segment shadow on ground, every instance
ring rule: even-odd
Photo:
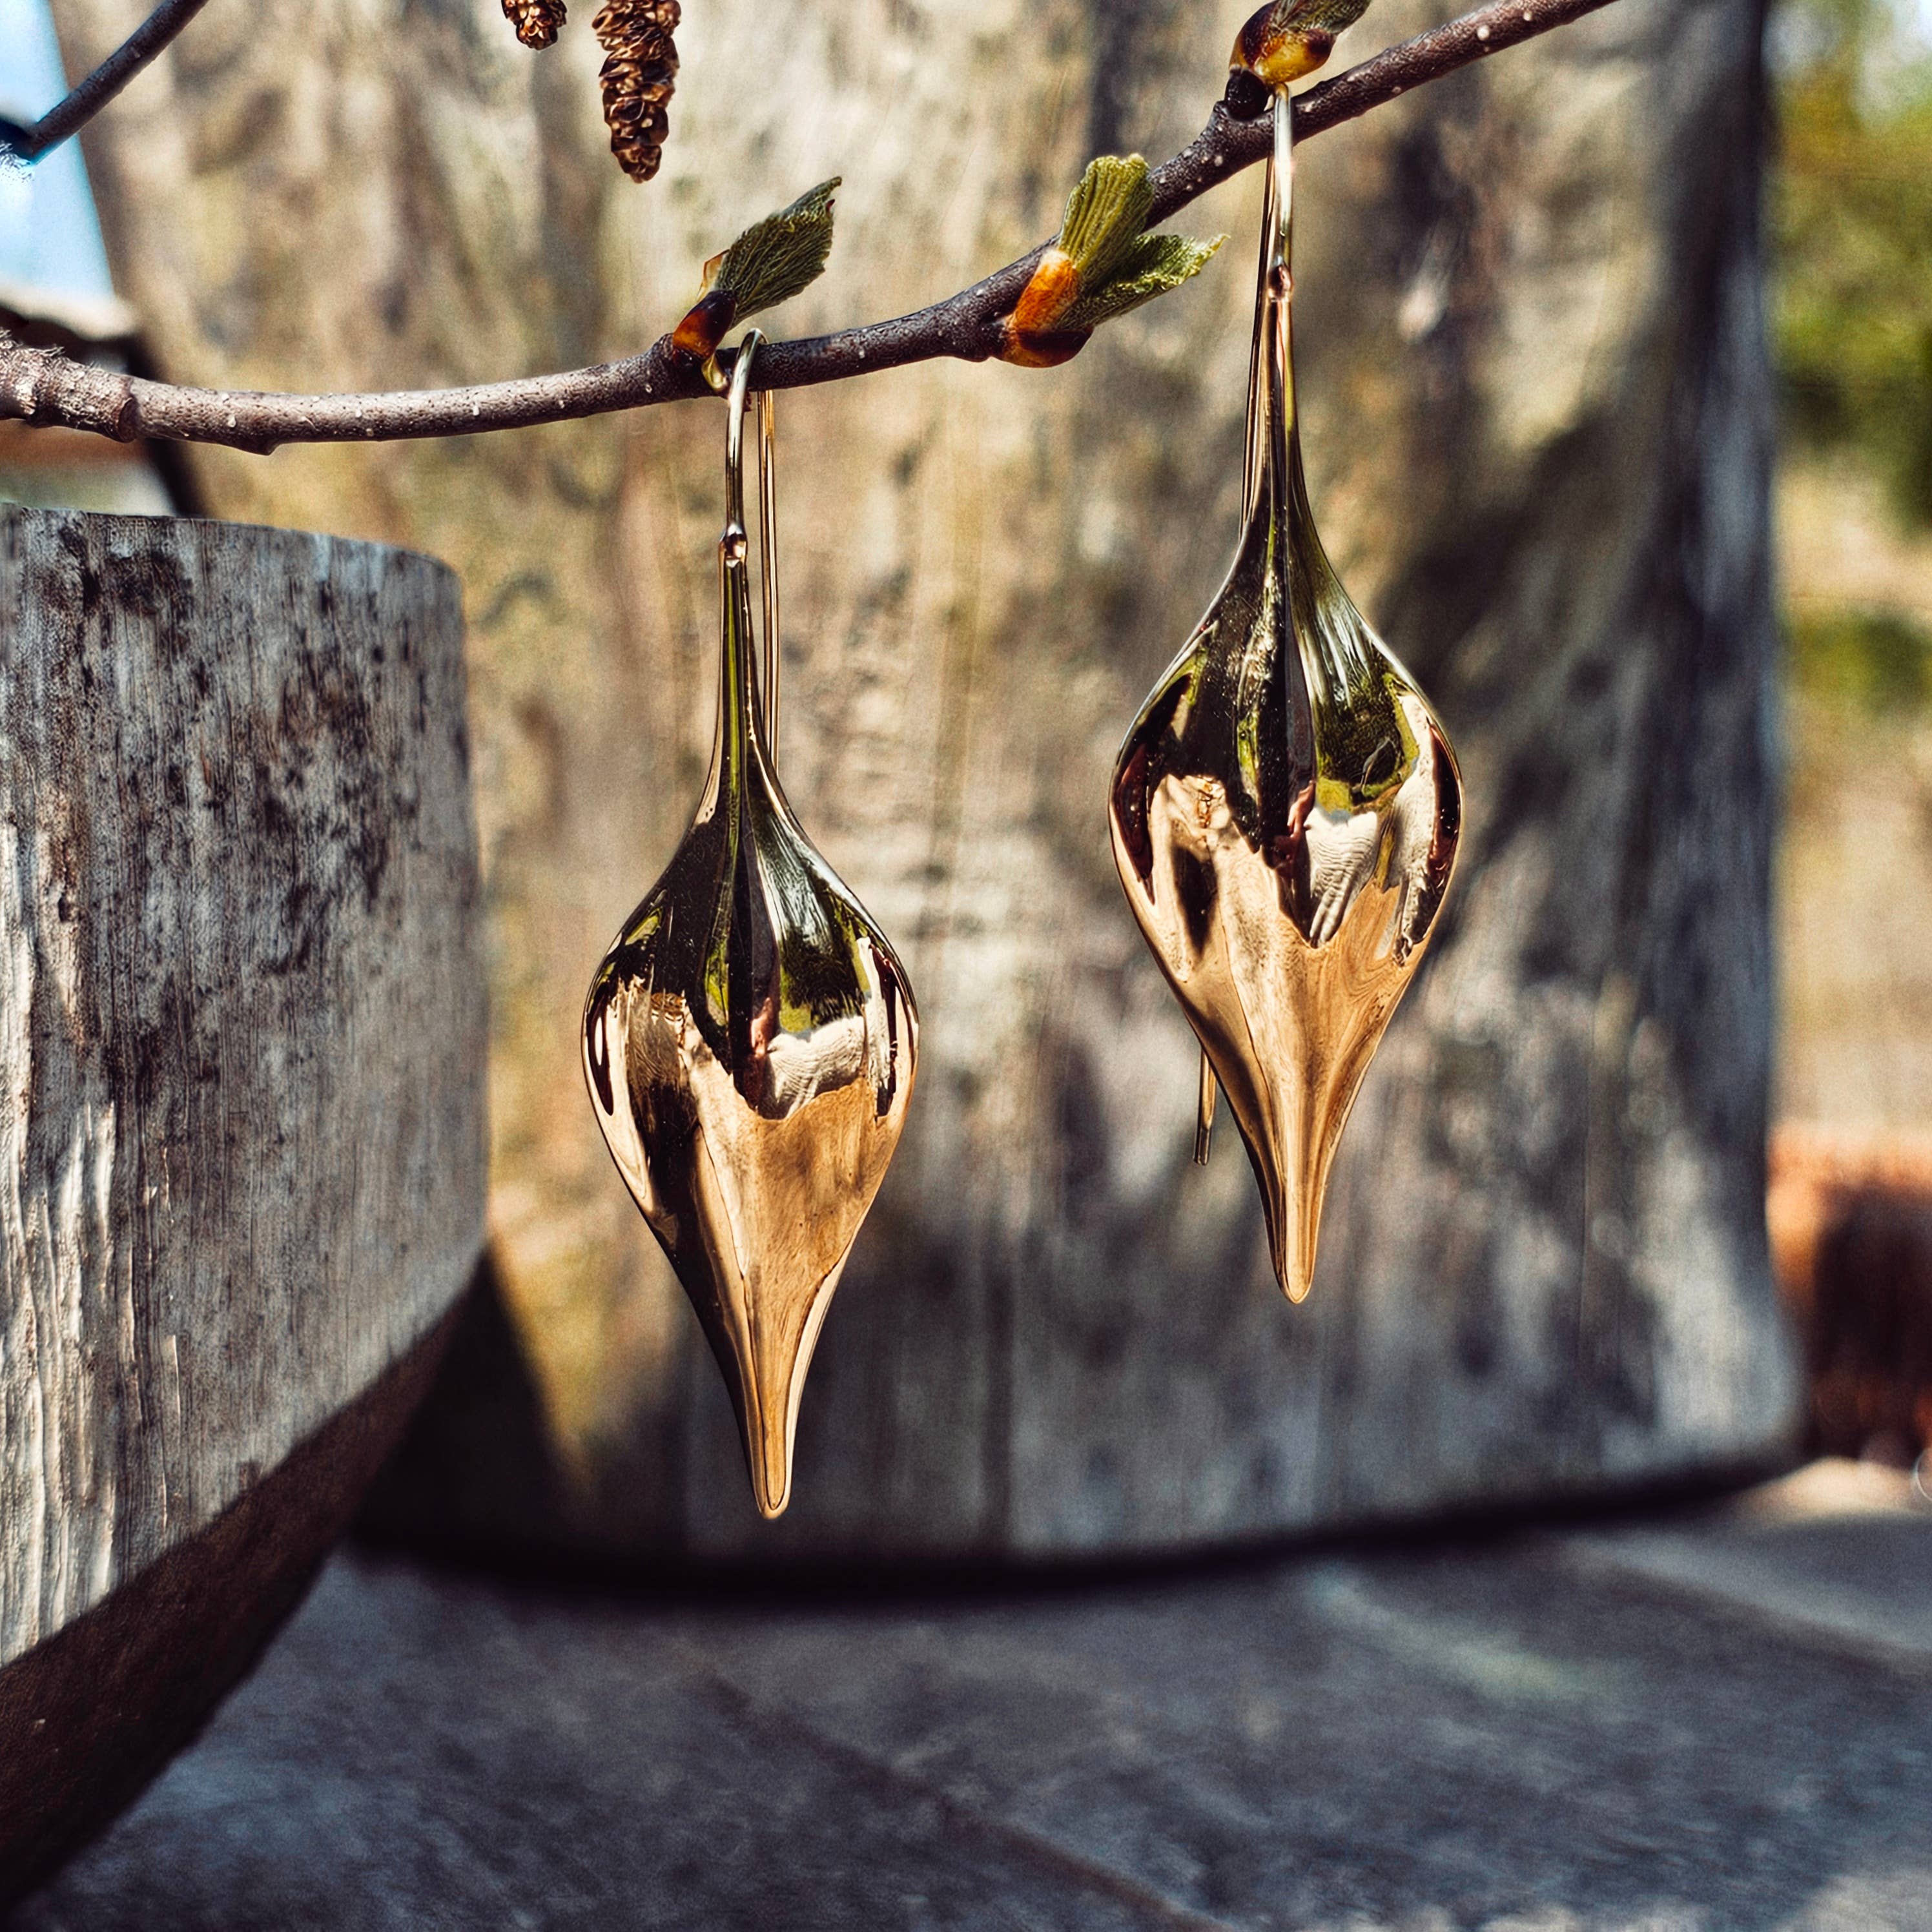
[[[15,1932],[235,1932],[240,1928],[1318,1928],[1348,1930],[1932,1928],[1932,1519],[1901,1478],[1850,1465],[1822,1465],[1721,1507],[1458,1543],[1340,1552],[1014,1595],[796,1600],[571,1591],[441,1573],[368,1553],[340,1557],[254,1681],[115,1832],[18,1914]]]

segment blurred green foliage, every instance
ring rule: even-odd
[[[1816,448],[1852,449],[1881,474],[1900,512],[1910,524],[1932,525],[1932,35],[1927,16],[1905,11],[1912,0],[1783,0],[1773,26],[1784,147],[1774,205],[1779,258],[1774,322],[1789,434]]]
[[[1875,716],[1896,715],[1923,706],[1932,696],[1932,634],[1906,614],[1890,609],[1852,608],[1798,614],[1788,626],[1790,663],[1798,685],[1808,695],[1839,706],[1859,709]]]

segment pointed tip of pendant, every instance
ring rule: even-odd
[[[752,1344],[746,1364],[740,1418],[743,1444],[754,1502],[762,1519],[772,1521],[785,1513],[793,1492],[796,1438],[803,1388],[829,1296],[821,1290],[814,1319],[808,1320],[804,1333],[775,1348],[766,1337]]]
[[[1292,1276],[1287,1274],[1278,1265],[1276,1270],[1278,1282],[1290,1304],[1298,1305],[1306,1300],[1312,1286],[1312,1280],[1306,1276]]]
[[[1298,1202],[1276,1198],[1269,1203],[1270,1260],[1279,1285],[1289,1304],[1298,1306],[1306,1299],[1312,1287],[1316,1261],[1322,1189],[1305,1186]]]
[[[768,1522],[783,1516],[790,1501],[792,1484],[792,1444],[788,1438],[762,1442],[751,1440],[746,1445],[754,1502],[761,1517]]]
[[[736,1331],[715,1330],[713,1348],[730,1384],[754,1503],[764,1520],[772,1521],[784,1514],[793,1496],[796,1442],[802,1394],[822,1327],[843,1266],[843,1256],[811,1298],[801,1323],[751,1322]]]
[[[764,1403],[741,1414],[741,1438],[754,1503],[764,1520],[773,1521],[785,1513],[792,1496],[796,1403]]]
[[[1272,1244],[1270,1257],[1277,1282],[1289,1304],[1298,1306],[1306,1300],[1312,1287],[1315,1262],[1314,1246],[1310,1230],[1309,1238],[1292,1245],[1279,1241]]]

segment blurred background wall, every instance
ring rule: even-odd
[[[1779,881],[1782,1011],[1772,1220],[1786,1289],[1808,1332],[1814,1446],[1905,1463],[1932,1442],[1932,9],[1919,0],[1793,0],[1775,16],[1772,47],[1782,102],[1783,154],[1774,187],[1778,269],[1775,318],[1784,430],[1778,516],[1786,613],[1788,817]]]
[[[1876,0],[1806,0],[1778,16],[1772,51],[1784,74],[1784,159],[1774,201],[1784,264],[1776,311],[1788,430],[1780,496],[1791,670],[1792,833],[1784,854],[1786,1036],[1780,1071],[1780,1111],[1796,1120],[1848,1130],[1919,1130],[1926,1126],[1932,1081],[1932,903],[1925,888],[1932,816],[1925,714],[1932,656],[1932,10]]]
[[[1103,334],[1059,373],[934,364],[784,398],[788,784],[821,846],[903,945],[927,1028],[914,1123],[830,1322],[801,1423],[798,1502],[774,1532],[752,1516],[723,1394],[681,1298],[610,1172],[579,1089],[574,1030],[587,973],[688,815],[709,748],[720,418],[702,404],[461,443],[193,456],[193,484],[218,513],[403,541],[447,557],[465,580],[494,947],[494,1261],[443,1387],[381,1508],[392,1531],[639,1557],[1108,1552],[1610,1491],[1760,1464],[1793,1441],[1800,1385],[1770,1280],[1762,1208],[1774,999],[1769,910],[1776,782],[1769,490],[1773,400],[1760,290],[1766,104],[1754,0],[1621,0],[1614,8],[1322,139],[1302,172],[1299,282],[1309,454],[1324,532],[1360,602],[1436,694],[1463,755],[1473,818],[1449,927],[1388,1042],[1350,1131],[1312,1301],[1291,1311],[1270,1287],[1250,1175],[1228,1138],[1205,1175],[1189,1168],[1193,1049],[1117,898],[1100,804],[1119,733],[1214,588],[1232,539],[1257,178],[1232,183],[1182,219],[1237,239],[1202,281]],[[230,387],[404,387],[591,362],[642,345],[682,312],[704,260],[753,218],[832,172],[846,176],[832,272],[776,322],[788,334],[893,313],[964,284],[1053,229],[1066,189],[1095,151],[1172,152],[1217,95],[1240,1],[692,0],[663,174],[638,189],[605,154],[586,17],[542,56],[517,46],[491,0],[330,0],[292,10],[218,4],[92,133],[87,153],[118,284],[170,376]],[[1834,592],[1811,578],[1794,794],[1822,841],[1852,807],[1814,728],[1868,746],[1870,665],[1902,663],[1899,613]],[[1862,466],[1864,432],[1820,406],[1795,476],[1909,569],[1920,555]],[[55,0],[70,70],[98,58],[140,16],[136,0]],[[1413,0],[1382,0],[1343,59],[1440,17]],[[1823,1082],[1786,1054],[1786,1096],[1824,1118]],[[1912,819],[1910,753],[1868,806]],[[1786,854],[1852,890],[1826,844]],[[1868,16],[1817,15],[1834,50]]]

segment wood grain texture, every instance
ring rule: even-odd
[[[458,588],[448,571],[418,556],[285,531],[0,508],[0,1665],[52,1636],[207,1527],[422,1340],[468,1283],[482,1245],[484,1007]]]
[[[725,1398],[682,1298],[610,1172],[578,1083],[574,1033],[590,970],[684,828],[710,747],[720,412],[704,404],[436,448],[195,453],[224,509],[409,541],[452,559],[470,595],[494,994],[493,1232],[508,1336],[494,1389],[450,1388],[416,1520],[492,1545],[562,1544],[638,1560],[1057,1554],[1184,1545],[1400,1513],[1598,1491],[1778,1454],[1797,1391],[1764,1250],[1762,1136],[1770,1035],[1768,382],[1759,332],[1760,21],[1756,0],[1627,1],[1323,136],[1299,174],[1298,300],[1308,449],[1319,521],[1358,602],[1434,696],[1463,754],[1472,812],[1450,922],[1384,1046],[1342,1151],[1313,1297],[1291,1311],[1269,1286],[1252,1180],[1234,1148],[1190,1168],[1193,1046],[1118,897],[1102,804],[1120,733],[1214,591],[1234,540],[1258,181],[1230,183],[1188,211],[1186,226],[1238,237],[1196,284],[1114,326],[1060,371],[926,364],[781,399],[787,614],[784,780],[812,836],[902,949],[920,999],[925,1061],[906,1139],[841,1289],[804,1402],[796,1502],[769,1528],[751,1508]],[[222,388],[442,383],[584,363],[638,348],[689,304],[703,260],[749,221],[835,172],[846,177],[830,269],[772,326],[799,335],[916,307],[1049,233],[1090,153],[1178,147],[1220,89],[1242,0],[710,0],[681,29],[679,130],[656,183],[632,190],[603,153],[590,35],[529,56],[487,0],[213,10],[89,137],[117,271],[172,376]],[[135,0],[56,0],[76,67],[124,31]],[[1429,23],[1423,0],[1382,0],[1337,61]],[[512,1414],[538,1482],[498,1481]]]

